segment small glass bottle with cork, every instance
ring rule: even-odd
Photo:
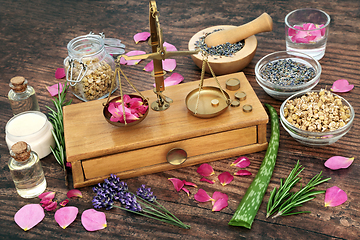
[[[11,79],[9,85],[11,89],[8,94],[8,96],[13,113],[15,115],[22,112],[29,111],[40,111],[39,105],[37,99],[34,88],[28,85],[28,82],[24,77],[20,76],[16,76]]]
[[[21,141],[16,143],[11,147],[10,152],[11,157],[8,163],[9,169],[16,188],[19,195],[24,198],[32,198],[36,197],[45,191],[46,187],[46,181],[42,167],[37,154],[33,151],[31,151],[31,147],[25,142]]]

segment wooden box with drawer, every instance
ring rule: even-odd
[[[240,107],[229,107],[225,112],[215,118],[198,118],[188,112],[185,102],[186,94],[199,87],[199,81],[184,83],[166,88],[164,94],[173,99],[170,108],[164,111],[157,112],[150,109],[148,115],[141,123],[128,127],[117,127],[108,123],[103,116],[103,104],[106,99],[74,104],[64,107],[64,125],[67,159],[72,165],[73,182],[75,188],[92,185],[102,181],[112,173],[123,179],[169,170],[265,150],[267,146],[266,133],[266,125],[268,121],[268,115],[245,76],[242,72],[217,77],[222,87],[233,100],[236,91],[242,91],[246,93],[246,100],[242,101]],[[173,148],[183,148],[187,154],[187,160],[179,165],[172,165],[166,161],[166,154]],[[241,88],[232,92],[225,88],[226,80],[232,78],[240,79]],[[141,93],[149,99],[149,103],[156,101],[156,96],[151,89]],[[212,78],[204,80],[204,86],[217,86],[216,81]],[[244,112],[241,107],[245,104],[250,104],[254,109],[250,112]]]

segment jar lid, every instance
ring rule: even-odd
[[[10,152],[11,155],[16,161],[21,162],[25,161],[26,160],[30,157],[30,147],[27,143],[23,141],[20,141],[16,143],[11,147]]]
[[[12,78],[11,78],[9,86],[16,92],[21,92],[25,91],[25,90],[27,86],[27,82],[25,78],[21,76],[17,76]]]

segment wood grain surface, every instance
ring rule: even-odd
[[[146,43],[135,44],[133,37],[138,32],[148,31],[148,0],[108,1],[0,0],[0,152],[1,156],[0,165],[0,238],[5,239],[140,239],[360,239],[359,148],[359,119],[356,115],[352,130],[333,145],[317,148],[300,145],[281,127],[280,146],[276,166],[263,202],[252,226],[251,230],[239,227],[229,227],[228,223],[258,170],[266,151],[246,155],[252,163],[247,169],[253,174],[248,177],[237,177],[230,185],[223,187],[218,182],[212,185],[199,181],[200,177],[196,172],[198,165],[125,180],[133,192],[144,183],[151,187],[160,202],[186,224],[191,225],[190,231],[115,209],[105,211],[108,227],[96,232],[87,232],[81,224],[81,212],[92,207],[91,201],[94,195],[90,187],[81,188],[83,199],[70,199],[69,205],[79,207],[79,214],[74,222],[64,230],[55,221],[53,212],[46,212],[44,220],[26,233],[14,223],[14,213],[27,203],[39,203],[39,199],[23,199],[17,195],[7,164],[9,155],[5,140],[5,124],[13,115],[7,98],[9,80],[16,75],[24,76],[35,89],[42,113],[48,113],[46,106],[53,106],[46,87],[59,82],[54,75],[57,68],[63,67],[63,61],[67,54],[66,44],[75,37],[93,32],[97,33],[104,32],[106,36],[122,39],[127,51],[136,50],[151,51]],[[301,1],[261,0],[226,0],[222,1],[200,0],[157,0],[164,40],[175,45],[178,50],[186,50],[189,39],[201,29],[217,25],[239,25],[249,22],[266,11],[273,19],[274,25],[273,31],[257,34],[258,46],[254,59],[243,71],[262,103],[270,103],[278,112],[282,102],[269,97],[255,81],[254,68],[258,60],[267,54],[285,49],[284,19],[286,14],[294,9],[308,7],[322,9],[331,16],[330,32],[325,57],[321,59],[322,73],[320,82],[315,89],[325,88],[329,89],[335,80],[346,79],[356,87],[350,92],[340,94],[352,104],[357,115],[360,105],[359,71],[360,59],[360,2],[356,0],[305,0]],[[308,214],[266,219],[265,214],[270,190],[279,184],[281,178],[285,178],[298,159],[305,168],[301,182],[305,183],[316,174],[323,170],[323,175],[332,179],[317,189],[325,189],[336,185],[347,193],[348,199],[343,205],[324,208],[324,193],[306,204],[300,209],[312,212]],[[229,195],[229,206],[219,212],[211,212],[211,203],[198,203],[192,198],[198,189],[190,188],[190,198],[183,192],[176,192],[169,180],[170,176],[193,182],[210,194],[217,190]],[[41,160],[48,184],[47,191],[56,191],[55,201],[65,200],[68,189],[65,185],[62,171],[52,155]],[[147,61],[143,61],[138,65],[125,67],[124,71],[141,92],[152,88],[153,78],[142,70]],[[199,80],[201,72],[193,62],[190,56],[176,58],[177,66],[174,71],[184,76],[184,82]],[[324,161],[335,155],[355,157],[354,163],[347,169],[333,171],[324,167]],[[234,171],[230,164],[236,157],[216,161],[211,163],[217,175],[225,171]],[[73,104],[81,103],[70,93],[66,98],[73,99]],[[152,157],[145,155],[144,160]],[[72,182],[70,170],[68,176]]]

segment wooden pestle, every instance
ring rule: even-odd
[[[213,33],[209,35],[205,38],[205,42],[208,47],[216,46],[228,42],[232,44],[238,42],[255,34],[263,32],[267,32],[272,31],[273,26],[273,22],[271,17],[267,13],[263,13],[262,15],[250,22],[240,26],[231,29],[218,31]]]

